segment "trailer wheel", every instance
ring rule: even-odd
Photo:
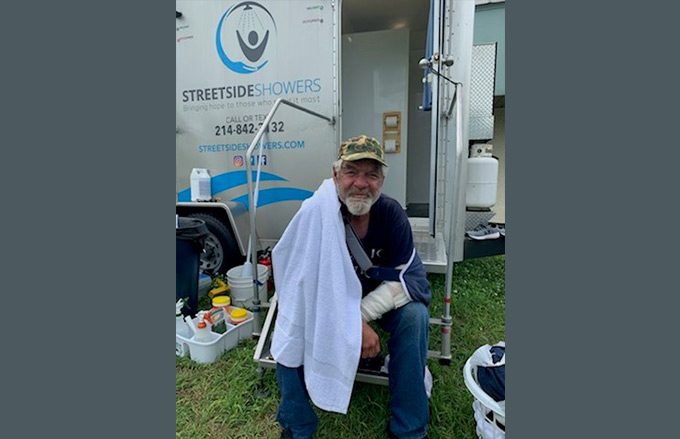
[[[242,263],[244,259],[239,250],[235,239],[222,221],[212,214],[202,213],[194,213],[187,215],[190,217],[203,220],[208,228],[209,234],[205,240],[204,250],[201,255],[200,264],[200,270],[209,273],[226,273],[229,269]]]

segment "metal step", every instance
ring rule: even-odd
[[[270,300],[269,307],[255,351],[253,359],[261,369],[276,369],[276,363],[270,353],[271,343],[271,338],[273,331],[273,327],[277,312],[277,298],[275,294]],[[381,385],[388,385],[388,375],[383,372],[360,369],[355,376],[355,381]],[[428,359],[450,360],[450,357],[444,359],[440,351],[428,350]],[[435,318],[430,318],[430,325],[442,325],[441,319]]]
[[[272,328],[275,318],[277,307],[276,295],[271,299],[268,312],[256,348],[253,359],[264,369],[275,369],[276,363],[272,357],[270,352],[271,342]],[[386,374],[377,372],[361,371],[356,374],[355,380],[359,382],[364,382],[373,384],[388,385],[388,378]]]
[[[418,253],[424,264],[427,272],[432,273],[446,273],[447,260],[444,242],[442,236],[436,236],[432,238],[429,233],[429,220],[426,218],[409,218],[413,232],[414,244]]]
[[[367,383],[372,384],[384,385],[388,385],[388,378],[387,374],[376,372],[365,372],[361,371],[356,373],[355,377],[355,381]],[[266,356],[258,360],[259,365],[264,368],[269,369],[276,369],[276,363],[268,352],[267,352]]]

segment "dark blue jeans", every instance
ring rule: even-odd
[[[411,302],[398,309],[388,312],[377,323],[390,334],[388,344],[390,359],[389,364],[390,416],[389,427],[392,433],[401,439],[419,439],[425,436],[429,419],[429,406],[424,384],[424,372],[426,364],[429,323],[429,314],[426,306],[418,302]],[[277,414],[277,420],[282,427],[292,432],[294,438],[311,438],[317,429],[318,419],[309,402],[308,394],[305,387],[303,367],[290,368],[277,364],[276,373],[281,399]]]

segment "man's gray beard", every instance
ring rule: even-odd
[[[370,210],[372,203],[372,199],[354,199],[350,197],[346,197],[345,203],[350,213],[355,216],[361,216],[367,214]]]
[[[345,198],[345,203],[350,213],[355,216],[361,216],[369,213],[371,207],[378,198],[379,196],[379,192],[375,197],[369,198],[356,198],[349,196]]]
[[[378,190],[374,197],[368,198],[355,198],[352,196],[348,196],[341,190],[340,186],[336,182],[336,190],[339,197],[347,207],[350,213],[355,216],[361,216],[367,214],[370,210],[371,206],[377,201],[380,196],[381,192],[382,191]]]

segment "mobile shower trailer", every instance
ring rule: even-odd
[[[398,25],[378,30],[347,28],[349,10],[368,6],[355,0],[266,0],[250,1],[208,0],[176,0],[176,170],[177,214],[204,219],[210,231],[201,268],[221,272],[242,263],[250,245],[254,264],[257,251],[274,245],[299,207],[330,173],[341,139],[361,133],[377,137],[385,147],[390,172],[383,190],[406,207],[406,185],[429,186],[429,217],[412,220],[416,245],[428,271],[446,273],[446,311],[441,319],[442,351],[431,353],[445,362],[450,360],[450,295],[454,261],[464,259],[466,165],[471,132],[482,122],[488,129],[493,89],[489,97],[488,114],[471,113],[474,0],[432,0],[427,9],[427,2],[395,1],[388,4],[422,13],[428,31],[421,34],[428,40],[415,76],[408,48],[416,33]],[[211,173],[211,201],[191,201],[190,176],[193,168],[205,168]],[[408,179],[407,154],[420,154],[429,151],[429,172],[421,182]],[[424,112],[409,103],[409,90],[414,82],[422,89]],[[409,118],[420,118],[417,129],[428,132],[422,141],[409,142]],[[266,347],[259,344],[256,359],[267,367]],[[255,326],[266,333],[272,321],[270,312],[263,326]],[[388,14],[389,7],[379,11],[369,8],[371,13]],[[491,139],[488,130],[476,139]],[[254,294],[256,316],[260,304]],[[495,46],[491,65],[495,64]]]

